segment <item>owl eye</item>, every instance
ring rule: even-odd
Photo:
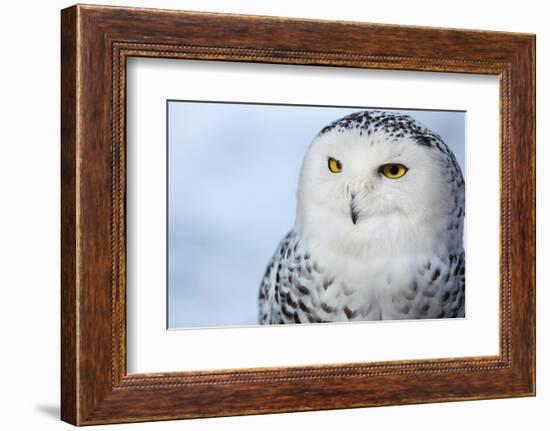
[[[408,170],[408,168],[401,164],[397,163],[390,163],[392,164],[387,164],[380,166],[379,171],[381,173],[386,177],[390,179],[396,179],[401,177],[405,175]]]
[[[333,173],[338,173],[342,171],[342,163],[338,160],[335,159],[331,157],[328,160],[328,166],[329,170]]]

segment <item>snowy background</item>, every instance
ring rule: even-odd
[[[168,101],[168,324],[171,329],[181,328],[256,324],[258,287],[267,264],[280,240],[293,225],[295,213],[295,197],[300,166],[307,147],[320,129],[332,121],[362,108],[349,108]],[[465,174],[465,112],[398,110],[413,117],[441,136],[454,152]]]

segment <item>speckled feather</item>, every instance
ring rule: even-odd
[[[373,291],[378,287],[387,291],[391,281],[391,274],[386,274],[379,279],[364,280],[365,286],[349,286],[344,275],[332,274],[326,269],[320,266],[302,246],[299,235],[292,231],[281,242],[266,271],[261,284],[259,297],[260,303],[260,323],[265,324],[340,322],[351,321],[391,319],[447,318],[464,317],[465,277],[464,251],[458,255],[452,254],[445,257],[434,257],[419,264],[416,272],[411,273],[408,282],[391,290],[391,296],[384,301],[365,300],[364,292],[369,290],[369,284]]]

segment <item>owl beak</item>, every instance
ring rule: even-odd
[[[359,212],[355,203],[355,195],[353,194],[351,194],[350,207],[350,213],[352,222],[355,226],[357,224],[358,216],[359,216]]]

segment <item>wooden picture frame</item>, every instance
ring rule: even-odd
[[[535,395],[535,36],[527,34],[384,25],[160,10],[78,5],[62,10],[61,43],[62,234],[61,419],[72,424],[81,425],[406,404],[526,396]],[[500,263],[500,354],[495,356],[218,371],[135,374],[126,373],[125,157],[125,64],[130,56],[312,65],[401,70],[453,72],[497,75],[500,79],[501,176]]]

